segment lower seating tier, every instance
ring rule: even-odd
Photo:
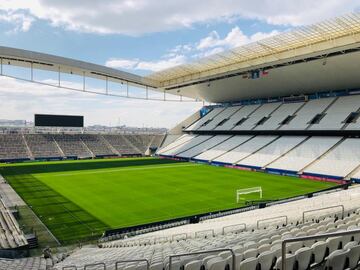
[[[260,135],[256,136],[248,135],[189,135],[187,134],[182,136],[162,149],[158,151],[158,155],[191,159],[211,162],[219,164],[226,164],[268,170],[268,171],[291,172],[299,174],[307,174],[321,177],[340,178],[348,179],[359,176],[360,164],[360,152],[355,149],[360,149],[360,138],[355,138],[319,136],[286,136]]]
[[[98,156],[118,156],[141,155],[147,155],[149,149],[158,149],[164,140],[164,134],[130,134],[126,135],[120,134],[48,134],[28,134],[12,133],[10,134],[0,134],[0,161],[12,161],[32,159],[51,159],[74,158],[92,158]]]

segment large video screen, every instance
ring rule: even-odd
[[[35,114],[35,126],[40,127],[84,127],[84,117],[82,116],[59,115],[58,115],[57,115]]]

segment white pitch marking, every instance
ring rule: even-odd
[[[106,173],[110,173],[120,171],[133,171],[142,170],[161,169],[171,168],[180,167],[185,167],[198,166],[201,164],[188,164],[182,165],[178,164],[180,165],[162,166],[149,166],[134,168],[128,168],[118,169],[108,170],[110,169],[104,170],[94,169],[93,171],[89,171],[87,170],[83,172],[80,171],[75,173],[69,173],[55,174],[50,175],[54,177],[65,176],[79,175],[88,174],[93,174]]]

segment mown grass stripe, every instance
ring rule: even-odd
[[[0,167],[0,171],[14,188],[33,209],[58,239],[64,242],[71,242],[90,237],[93,231],[99,234],[106,228],[119,228],[186,216],[238,207],[244,203],[236,204],[235,189],[262,186],[264,200],[285,198],[300,195],[330,187],[336,185],[332,183],[310,181],[298,178],[235,170],[227,168],[147,158],[147,159],[96,161],[86,162],[82,161],[27,164],[13,165]],[[258,194],[250,194],[245,197],[250,200],[258,199]],[[62,174],[58,177],[53,176]]]
[[[51,231],[58,240],[64,244],[69,244],[82,239],[90,238],[96,236],[100,236],[103,231],[108,228],[108,226],[81,208],[71,201],[67,199],[31,175],[27,175],[7,176],[5,177],[14,188],[33,210],[40,219]],[[37,187],[42,187],[38,191]]]

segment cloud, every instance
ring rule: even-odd
[[[217,47],[232,48],[240,46],[249,43],[253,42],[269,37],[279,34],[278,30],[274,30],[268,33],[258,32],[250,36],[245,35],[238,26],[235,26],[222,40],[219,35],[216,31],[212,31],[208,36],[200,40],[196,48],[199,50],[205,50],[211,48]]]
[[[108,60],[105,64],[108,67],[115,68],[132,69],[136,69],[137,65],[139,64],[139,60],[137,59],[132,60],[124,59],[117,59],[116,58]]]
[[[186,57],[183,55],[174,55],[176,56],[168,57],[155,61],[142,61],[138,59],[123,59],[113,58],[107,61],[106,61],[105,65],[112,68],[125,69],[135,70],[154,71],[154,72],[182,64],[186,63]]]
[[[196,56],[197,58],[201,57],[205,57],[231,49],[239,46],[258,41],[262,39],[270,37],[279,34],[279,31],[275,30],[267,33],[262,32],[258,32],[249,36],[245,35],[237,25],[236,27],[232,28],[230,32],[223,38],[221,38],[217,31],[213,31],[206,37],[202,39],[197,43],[196,48],[199,52]]]
[[[113,34],[138,35],[149,33],[160,32],[192,27],[196,23],[206,24],[218,21],[233,22],[240,18],[258,20],[274,25],[282,25],[297,26],[311,23],[341,14],[359,10],[360,5],[358,0],[300,0],[296,1],[268,0],[249,1],[245,0],[200,0],[196,1],[190,0],[175,0],[161,1],[139,0],[115,0],[111,1],[95,0],[90,1],[84,0],[75,1],[67,0],[1,0],[0,9],[4,12],[13,12],[27,14],[34,18],[47,21],[54,27],[62,27],[68,30],[104,34]],[[31,25],[29,19],[9,18],[15,24],[22,25],[17,29],[27,29]]]
[[[1,11],[0,9],[0,21],[12,24],[14,27],[9,33],[23,32],[27,32],[30,28],[35,19],[32,17],[20,12],[9,11]]]
[[[0,114],[2,119],[20,119],[29,121],[33,121],[34,114],[38,113],[80,115],[84,115],[86,124],[87,125],[99,124],[108,125],[124,124],[129,126],[162,127],[170,128],[197,110],[201,109],[202,103],[189,103],[154,101],[147,101],[113,97],[94,95],[57,88],[48,86],[25,82],[6,77],[0,77],[0,100],[4,101],[0,107]],[[80,86],[72,82],[67,82],[67,85],[77,88]]]
[[[217,31],[212,31],[207,36],[192,44],[191,43],[185,44],[180,44],[171,49],[166,53],[162,57],[160,60],[150,61],[145,61],[138,59],[132,59],[112,58],[106,61],[105,65],[112,68],[125,69],[134,71],[139,70],[156,72],[168,68],[187,63],[188,62],[215,54],[249,43],[257,41],[261,39],[279,34],[280,33],[276,30],[266,33],[262,32],[258,32],[249,36],[245,35],[238,26],[236,26],[230,30],[228,34],[223,38],[221,38]]]

